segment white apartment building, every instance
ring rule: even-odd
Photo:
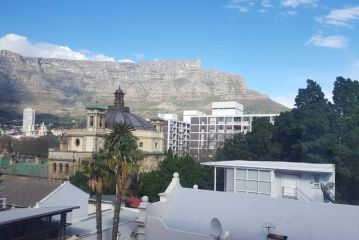
[[[186,122],[177,120],[178,118],[177,114],[162,114],[160,113],[156,116],[164,120],[162,130],[164,134],[164,144],[165,150],[171,149],[173,153],[175,153],[179,155],[183,155],[189,152],[190,129],[190,124]]]
[[[335,164],[318,164],[290,162],[256,161],[249,161],[237,160],[235,161],[222,161],[201,163],[205,165],[214,167],[214,190],[217,191],[217,172],[218,168],[224,169],[224,185],[222,190],[226,192],[242,193],[246,194],[266,196],[277,198],[282,198],[320,202],[335,201]]]
[[[252,123],[255,119],[260,118],[268,119],[268,121],[274,125],[275,117],[280,114],[243,114],[243,105],[237,102],[212,102],[212,115],[207,115],[198,111],[184,111],[184,121],[191,124],[190,147],[189,145],[190,154],[200,161],[207,160],[213,158],[216,149],[222,144],[225,139],[238,133],[246,133],[252,130]]]
[[[31,137],[35,135],[35,110],[31,108],[25,108],[23,111],[23,121],[22,130],[25,135]]]

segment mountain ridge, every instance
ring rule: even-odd
[[[222,101],[233,100],[241,102],[245,107],[246,112],[257,113],[277,113],[287,108],[271,100],[264,94],[248,89],[244,77],[216,70],[203,69],[200,60],[166,60],[139,62],[141,63],[77,60],[68,60],[52,58],[26,57],[8,50],[0,50],[0,107],[5,108],[11,108],[17,111],[21,111],[25,107],[31,106],[39,112],[50,113],[57,115],[68,113],[75,115],[84,114],[84,107],[87,103],[97,101],[111,106],[113,97],[112,93],[121,85],[126,94],[125,98],[126,104],[133,111],[148,117],[158,112],[175,112],[179,114],[184,110],[196,109],[209,112],[211,101]]]

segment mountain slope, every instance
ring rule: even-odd
[[[227,73],[217,71],[202,69],[201,62],[197,60],[187,61],[157,61],[138,63],[105,62],[91,61],[81,61],[27,57],[9,51],[1,50],[0,55],[0,108],[5,109],[12,109],[19,111],[28,106],[34,107],[37,112],[60,114],[69,113],[75,115],[84,114],[84,105],[91,101],[98,101],[108,105],[112,103],[113,93],[119,84],[126,93],[126,105],[131,107],[132,111],[140,113],[145,116],[149,116],[157,112],[176,112],[180,114],[182,110],[191,109],[196,109],[209,112],[211,101],[237,100],[245,106],[246,112],[276,113],[285,110],[285,107],[271,100],[265,95],[248,89],[245,81],[242,77]]]

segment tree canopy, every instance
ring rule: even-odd
[[[158,201],[159,199],[158,194],[165,191],[171,180],[174,172],[179,172],[180,181],[182,186],[191,188],[196,183],[200,188],[204,189],[208,189],[212,188],[213,182],[212,180],[213,176],[211,171],[202,166],[197,162],[189,155],[183,156],[182,157],[175,155],[170,151],[168,151],[164,160],[160,164],[158,170],[145,174],[140,177],[140,195],[145,195],[149,197],[150,201]]]
[[[274,126],[264,119],[258,119],[253,122],[252,131],[246,135],[238,134],[226,140],[224,144],[217,152],[217,160],[229,160],[238,159],[270,161],[281,161],[323,163],[331,163],[336,165],[336,197],[339,202],[355,204],[359,204],[359,83],[348,78],[338,77],[334,83],[333,96],[333,104],[327,100],[319,85],[314,80],[307,80],[307,87],[299,90],[295,102],[296,108],[282,113],[276,118]]]

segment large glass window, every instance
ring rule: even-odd
[[[251,180],[258,180],[258,170],[248,170],[248,179]]]
[[[251,194],[264,195],[270,196],[271,192],[271,172],[268,170],[240,169],[239,167],[236,172],[236,191],[239,192],[243,192]],[[227,176],[227,181],[231,181]]]
[[[226,180],[225,191],[228,192],[233,192],[234,188],[233,184],[234,174],[234,169],[232,168],[229,168],[225,169],[225,176]]]

